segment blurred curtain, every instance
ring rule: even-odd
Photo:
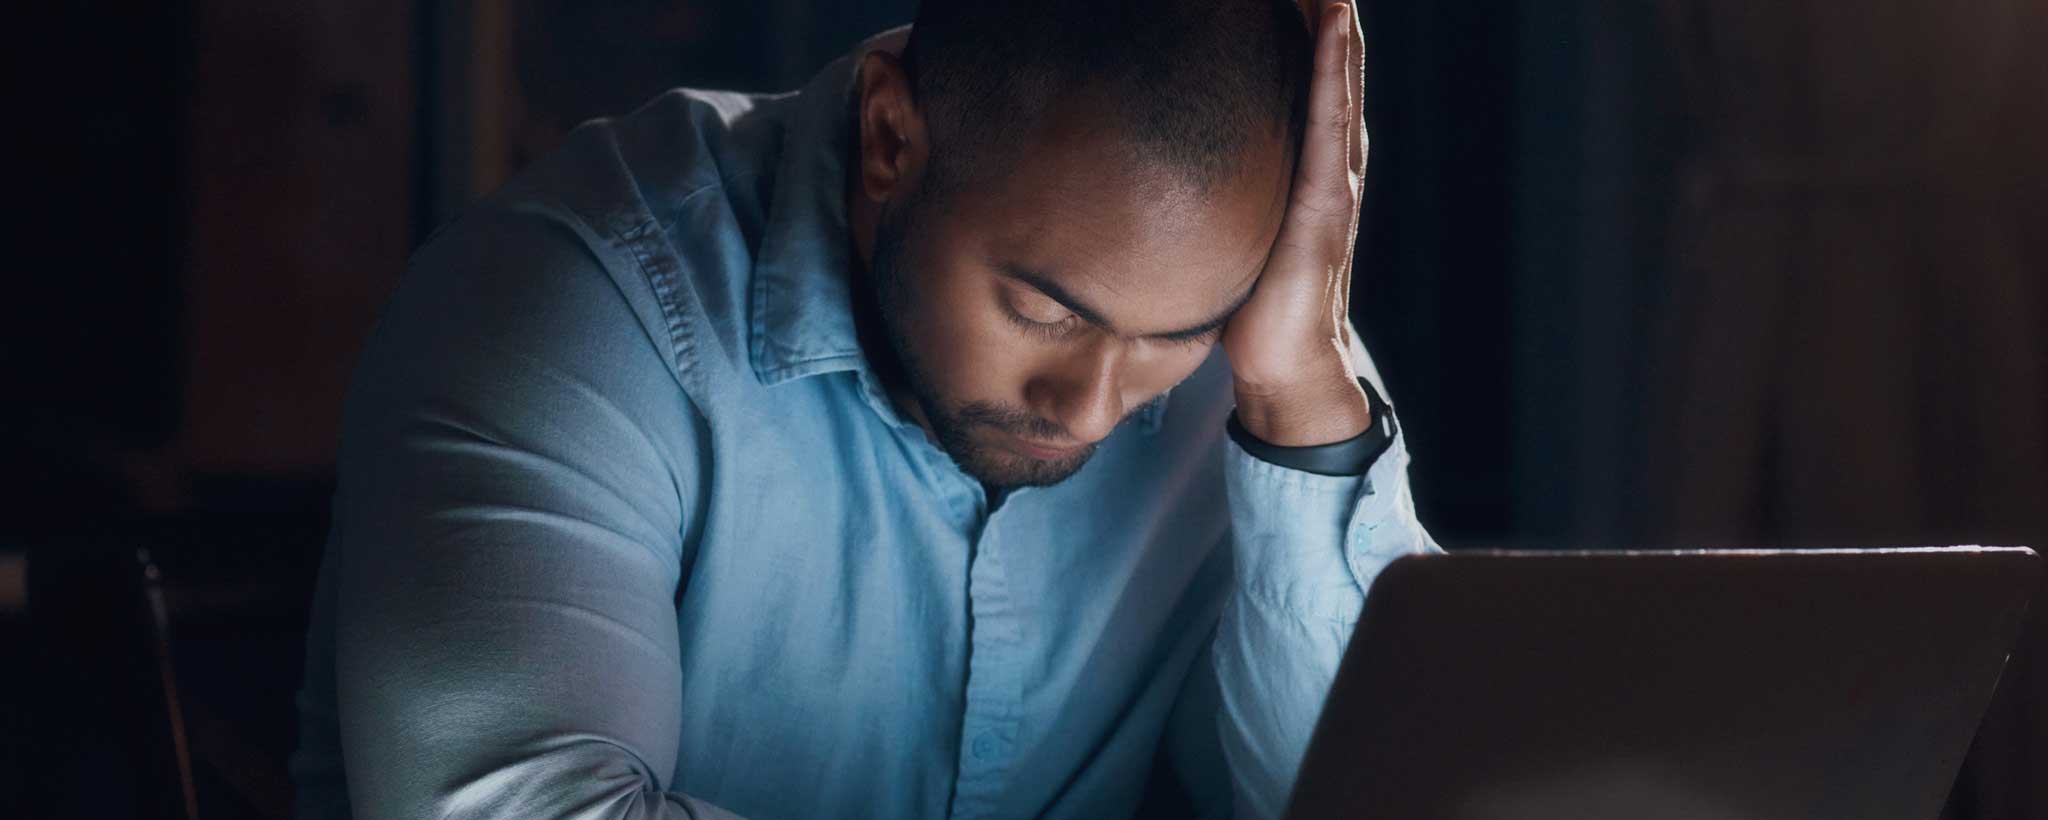
[[[553,149],[572,127],[592,118],[625,115],[667,90],[678,86],[763,93],[794,89],[870,34],[911,20],[916,0],[885,0],[820,4],[795,0],[680,2],[673,0],[614,0],[602,4],[559,0],[448,0],[420,7],[426,54],[424,90],[435,115],[423,124],[426,190],[418,232],[422,237],[478,197],[495,189],[527,162]]]
[[[1703,545],[1766,542],[1833,544],[2020,543],[2048,550],[2048,194],[2042,151],[2048,112],[2048,4],[2011,0],[1956,4],[1925,0],[1846,4],[1807,0],[1767,4],[1664,0],[1661,20],[1677,60],[1691,137],[1678,167],[1668,298],[1658,307],[1655,363],[1646,377],[1653,402],[1643,465],[1651,540]],[[2029,632],[2013,657],[1945,817],[2048,819],[2048,623],[2037,599]]]

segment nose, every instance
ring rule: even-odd
[[[1028,398],[1034,407],[1058,423],[1079,443],[1092,444],[1107,436],[1124,415],[1125,407],[1119,388],[1122,355],[1118,345],[1107,339],[1098,341],[1076,357],[1068,359],[1034,379],[1030,385]]]

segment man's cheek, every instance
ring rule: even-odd
[[[977,319],[956,322],[943,342],[951,382],[956,399],[1012,406],[1016,405],[1015,375],[1030,354],[1032,341],[1022,337],[1015,327],[999,316],[982,316]]]
[[[939,305],[930,312],[926,321],[919,323],[917,337],[908,341],[920,351],[918,358],[932,371],[926,375],[946,388],[950,398],[957,400],[965,397],[958,395],[958,391],[972,376],[976,362],[987,343],[977,321],[963,311]]]
[[[1146,362],[1140,367],[1133,367],[1128,389],[1141,396],[1145,402],[1175,386],[1193,374],[1206,359],[1213,346],[1206,345],[1178,350],[1172,355]]]

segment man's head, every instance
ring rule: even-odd
[[[857,124],[859,146],[848,200],[856,241],[867,261],[876,311],[914,412],[967,473],[998,487],[1051,484],[1073,473],[1121,420],[1188,375],[1207,357],[1226,319],[1249,296],[1284,214],[1307,93],[1312,44],[1302,14],[1287,0],[1075,2],[1071,0],[925,0],[902,57],[874,53],[863,61]]]

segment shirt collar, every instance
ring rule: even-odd
[[[766,222],[752,274],[750,359],[759,380],[772,385],[815,374],[866,368],[854,322],[851,281],[854,261],[844,194],[848,155],[854,142],[853,105],[858,93],[854,83],[863,54],[876,48],[899,50],[909,29],[905,26],[878,33],[819,72],[807,85],[791,96]]]

